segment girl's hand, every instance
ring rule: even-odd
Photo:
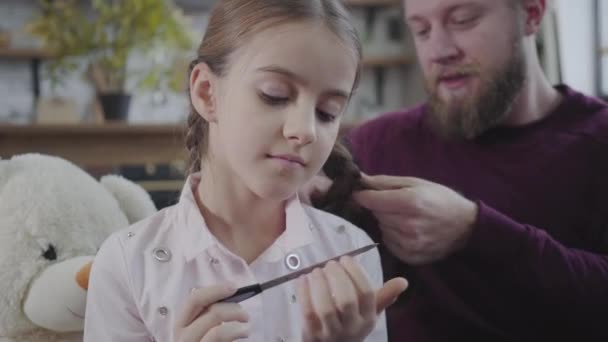
[[[248,315],[239,304],[233,303],[216,303],[222,299],[231,296],[236,292],[236,289],[225,286],[214,286],[192,290],[180,317],[176,322],[176,326],[174,330],[175,341],[182,342],[200,342],[233,341],[240,338],[247,338],[249,333],[249,328],[247,324],[249,319]]]
[[[407,281],[402,278],[393,279],[388,282],[377,292],[373,289],[363,269],[350,257],[342,257],[339,262],[331,261],[322,269],[316,269],[311,273],[298,279],[299,283],[298,289],[300,305],[302,311],[304,324],[303,341],[324,341],[363,341],[373,330],[379,315],[388,305],[392,304],[407,287]]]

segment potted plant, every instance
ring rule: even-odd
[[[138,76],[140,83],[149,86],[163,81],[159,76],[171,76],[170,63],[165,66],[165,70],[160,70],[158,65],[151,66],[149,72],[133,71],[127,68],[128,57],[136,51],[144,53],[149,50],[162,48],[172,51],[190,51],[193,41],[185,25],[185,19],[179,10],[168,0],[92,0],[89,5],[81,0],[40,0],[41,12],[28,26],[28,30],[43,41],[44,46],[55,58],[49,62],[48,73],[52,84],[58,84],[66,73],[76,70],[78,65],[84,60],[88,65],[87,70],[95,86],[106,120],[126,119],[131,95],[125,87],[127,79]]]

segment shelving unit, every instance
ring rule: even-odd
[[[368,68],[373,68],[375,78],[376,100],[377,104],[383,104],[384,100],[384,87],[386,68],[393,67],[402,67],[407,66],[413,63],[414,58],[410,56],[403,56],[401,57],[392,57],[364,58],[363,65]],[[366,31],[369,32],[374,25],[377,11],[382,8],[400,6],[401,2],[400,0],[343,0],[345,5],[351,8],[364,8],[366,15]]]
[[[36,100],[40,95],[40,64],[42,60],[49,59],[53,57],[49,52],[39,49],[4,48],[0,48],[0,59],[6,59],[29,60],[31,68],[32,76],[32,90]]]
[[[52,58],[52,56],[49,52],[39,49],[29,49],[7,48],[0,48],[0,57],[4,58],[23,59],[35,59],[33,58],[41,59],[45,59]]]
[[[43,60],[53,58],[52,54],[41,49],[37,49],[0,47],[0,59],[10,59],[29,60],[31,64],[32,80],[32,90],[36,100],[40,95],[40,65]],[[343,0],[346,5],[351,8],[364,8],[367,14],[368,27],[374,21],[375,13],[379,8],[394,6],[399,6],[400,0]],[[411,63],[412,59],[405,56],[402,58],[396,58],[394,57],[365,59],[363,63],[365,67],[376,68],[377,79],[383,79],[381,68],[401,66],[405,66]],[[199,10],[208,10],[213,4],[215,0],[179,0],[175,3],[184,8],[193,8]]]
[[[29,61],[31,66],[31,85],[33,94],[35,99],[39,98],[41,94],[40,81],[40,66],[42,61],[52,59],[53,55],[47,51],[40,49],[36,49],[0,47],[0,60],[4,59],[21,60]],[[383,90],[385,74],[388,68],[393,68],[406,67],[414,63],[414,57],[410,56],[395,56],[393,57],[368,57],[364,58],[363,63],[364,67],[374,70],[375,79],[376,97],[379,103],[382,102],[384,90]],[[383,8],[400,5],[400,0],[343,0],[345,4],[352,9],[360,9],[365,11],[369,23],[372,22],[377,11]],[[178,0],[177,4],[186,8],[189,5],[196,6],[200,9],[208,10],[213,4],[215,0]],[[355,123],[344,123],[344,127],[350,127],[355,125]]]

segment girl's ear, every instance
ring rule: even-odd
[[[217,81],[217,77],[212,72],[206,63],[200,63],[195,65],[191,73],[189,82],[190,86],[190,94],[191,102],[195,110],[208,122],[214,122],[217,120],[216,111],[217,102],[214,90]]]

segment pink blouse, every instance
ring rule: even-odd
[[[343,219],[302,204],[295,196],[286,206],[286,228],[282,235],[261,255],[250,264],[228,250],[210,233],[195,201],[193,193],[200,176],[195,174],[188,179],[177,204],[110,236],[104,243],[94,261],[90,279],[85,318],[84,340],[93,342],[152,341],[173,342],[174,320],[178,317],[192,288],[230,282],[239,287],[265,281],[366,245],[373,242],[364,232]],[[249,314],[251,333],[247,341],[300,341],[302,327],[301,315],[296,294],[295,282],[288,282],[240,303]],[[378,251],[374,249],[355,258],[366,271],[374,287],[381,287],[383,279]],[[387,341],[385,317],[382,313],[375,329],[365,341]]]

